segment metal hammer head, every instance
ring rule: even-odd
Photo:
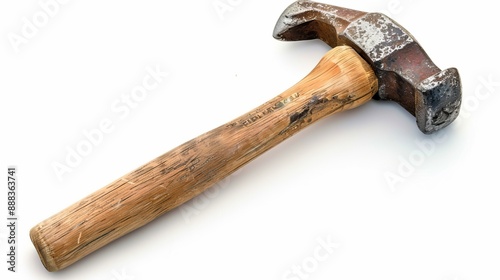
[[[371,64],[379,80],[379,89],[376,98],[395,101],[416,117],[417,124],[421,131],[427,134],[444,128],[456,119],[459,113],[461,102],[461,84],[458,69],[452,68],[441,71],[431,60],[412,35],[392,19],[380,13],[368,13],[310,1],[296,1],[285,10],[276,24],[273,35],[276,39],[290,41],[320,39],[333,47],[340,45],[347,45],[352,47]]]

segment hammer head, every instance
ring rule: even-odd
[[[287,41],[318,39],[322,40],[332,47],[340,45],[348,45],[355,49],[364,59],[370,63],[379,80],[379,89],[374,98],[395,101],[416,117],[417,125],[422,132],[428,134],[444,128],[456,119],[459,113],[461,102],[461,84],[458,69],[452,68],[441,71],[431,60],[412,35],[392,19],[380,13],[368,13],[310,1],[296,1],[287,8],[280,17],[275,27],[273,36],[277,39]]]

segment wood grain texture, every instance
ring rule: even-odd
[[[268,102],[234,120],[212,130],[175,148],[109,184],[35,226],[30,230],[30,236],[46,269],[50,271],[60,270],[114,240],[146,224],[159,216],[191,199],[264,152],[268,150],[310,124],[328,115],[357,107],[371,99],[377,88],[377,80],[369,65],[350,47],[338,47],[328,52],[310,74],[298,83]]]

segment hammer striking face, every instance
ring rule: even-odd
[[[291,41],[315,39],[321,39],[332,47],[346,45],[355,49],[372,67],[379,81],[379,88],[375,98],[395,101],[416,117],[416,121],[420,130],[426,134],[434,132],[447,126],[457,118],[461,103],[461,84],[458,69],[452,68],[441,71],[431,60],[426,53],[411,34],[392,19],[380,13],[368,13],[310,1],[296,1],[285,10],[280,17],[275,27],[273,36],[280,40]]]

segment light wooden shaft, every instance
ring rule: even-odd
[[[268,150],[308,125],[325,116],[356,107],[370,100],[377,89],[377,80],[369,65],[350,47],[337,47],[328,52],[310,74],[298,83],[273,99],[246,114],[185,143],[118,179],[35,226],[30,230],[30,236],[45,267],[51,272],[64,268],[92,252],[114,240],[146,224],[161,215],[194,197],[259,155]]]

